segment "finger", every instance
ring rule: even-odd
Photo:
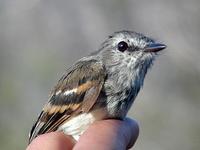
[[[138,136],[139,132],[139,128],[137,123],[133,120],[129,119],[125,119],[124,121],[116,120],[108,120],[100,121],[96,122],[89,127],[80,138],[78,142],[73,149],[78,150],[88,150],[92,149],[99,150],[112,150],[110,149],[121,150],[131,148],[134,144]]]
[[[124,132],[121,132],[122,136],[125,141],[124,143],[126,143],[127,147],[127,148],[131,148],[135,143],[139,135],[139,126],[137,122],[136,121],[129,118],[125,118],[124,123],[122,127],[122,130],[124,130]]]
[[[30,143],[26,150],[51,150],[49,149],[58,150],[71,150],[74,145],[73,141],[67,136],[63,134],[65,133],[57,132],[52,132],[50,133],[44,134],[39,136]]]

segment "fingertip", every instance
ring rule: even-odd
[[[138,123],[134,120],[130,119],[126,119],[122,121],[118,120],[112,120],[112,119],[100,121],[96,122],[90,126],[80,138],[78,142],[75,146],[74,149],[93,149],[98,150],[102,149],[106,150],[113,149],[124,149],[131,148],[134,144],[139,134],[139,128]]]
[[[72,149],[72,148],[74,144],[70,137],[65,135],[64,133],[60,132],[52,132],[50,133],[44,134],[39,136],[32,141],[28,146],[26,150],[42,150],[40,149],[47,150],[51,149],[58,150],[68,150]]]
[[[129,118],[125,118],[124,121],[124,128],[126,128],[126,131],[124,132],[123,133],[125,137],[127,140],[126,139],[127,143],[127,147],[128,149],[132,147],[135,143],[139,135],[139,125],[136,120],[131,119]]]

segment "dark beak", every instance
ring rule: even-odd
[[[157,52],[162,50],[166,48],[167,46],[163,44],[157,43],[152,43],[146,46],[144,51],[147,52]]]

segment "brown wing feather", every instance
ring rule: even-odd
[[[105,75],[103,66],[95,60],[80,62],[76,64],[73,70],[72,69],[67,72],[67,74],[62,77],[55,88],[49,101],[45,106],[43,110],[38,118],[31,131],[29,137],[29,143],[36,137],[39,135],[57,130],[59,126],[65,122],[67,122],[70,117],[75,116],[83,112],[89,112],[92,107],[95,103],[98,97],[104,82]],[[71,94],[63,94],[67,91],[74,90],[72,89],[76,89],[75,92],[71,91]]]

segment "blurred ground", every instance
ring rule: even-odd
[[[140,127],[140,135],[134,149],[143,150],[149,149],[156,150],[195,150],[200,149],[200,54],[199,48],[200,30],[200,1],[196,0],[170,0],[166,1],[162,0],[142,0],[138,1],[134,0],[103,0],[99,1],[95,0],[82,0],[69,2],[64,0],[53,1],[37,0],[1,0],[0,3],[0,115],[0,141],[1,149],[7,150],[12,149],[24,149],[27,143],[28,133],[31,127],[47,98],[50,90],[61,76],[65,69],[71,65],[76,60],[97,49],[106,36],[115,31],[126,29],[133,30],[143,33],[169,45],[167,50],[160,55],[152,69],[147,75],[143,89],[137,98],[134,105],[130,111],[129,116],[138,120]]]

